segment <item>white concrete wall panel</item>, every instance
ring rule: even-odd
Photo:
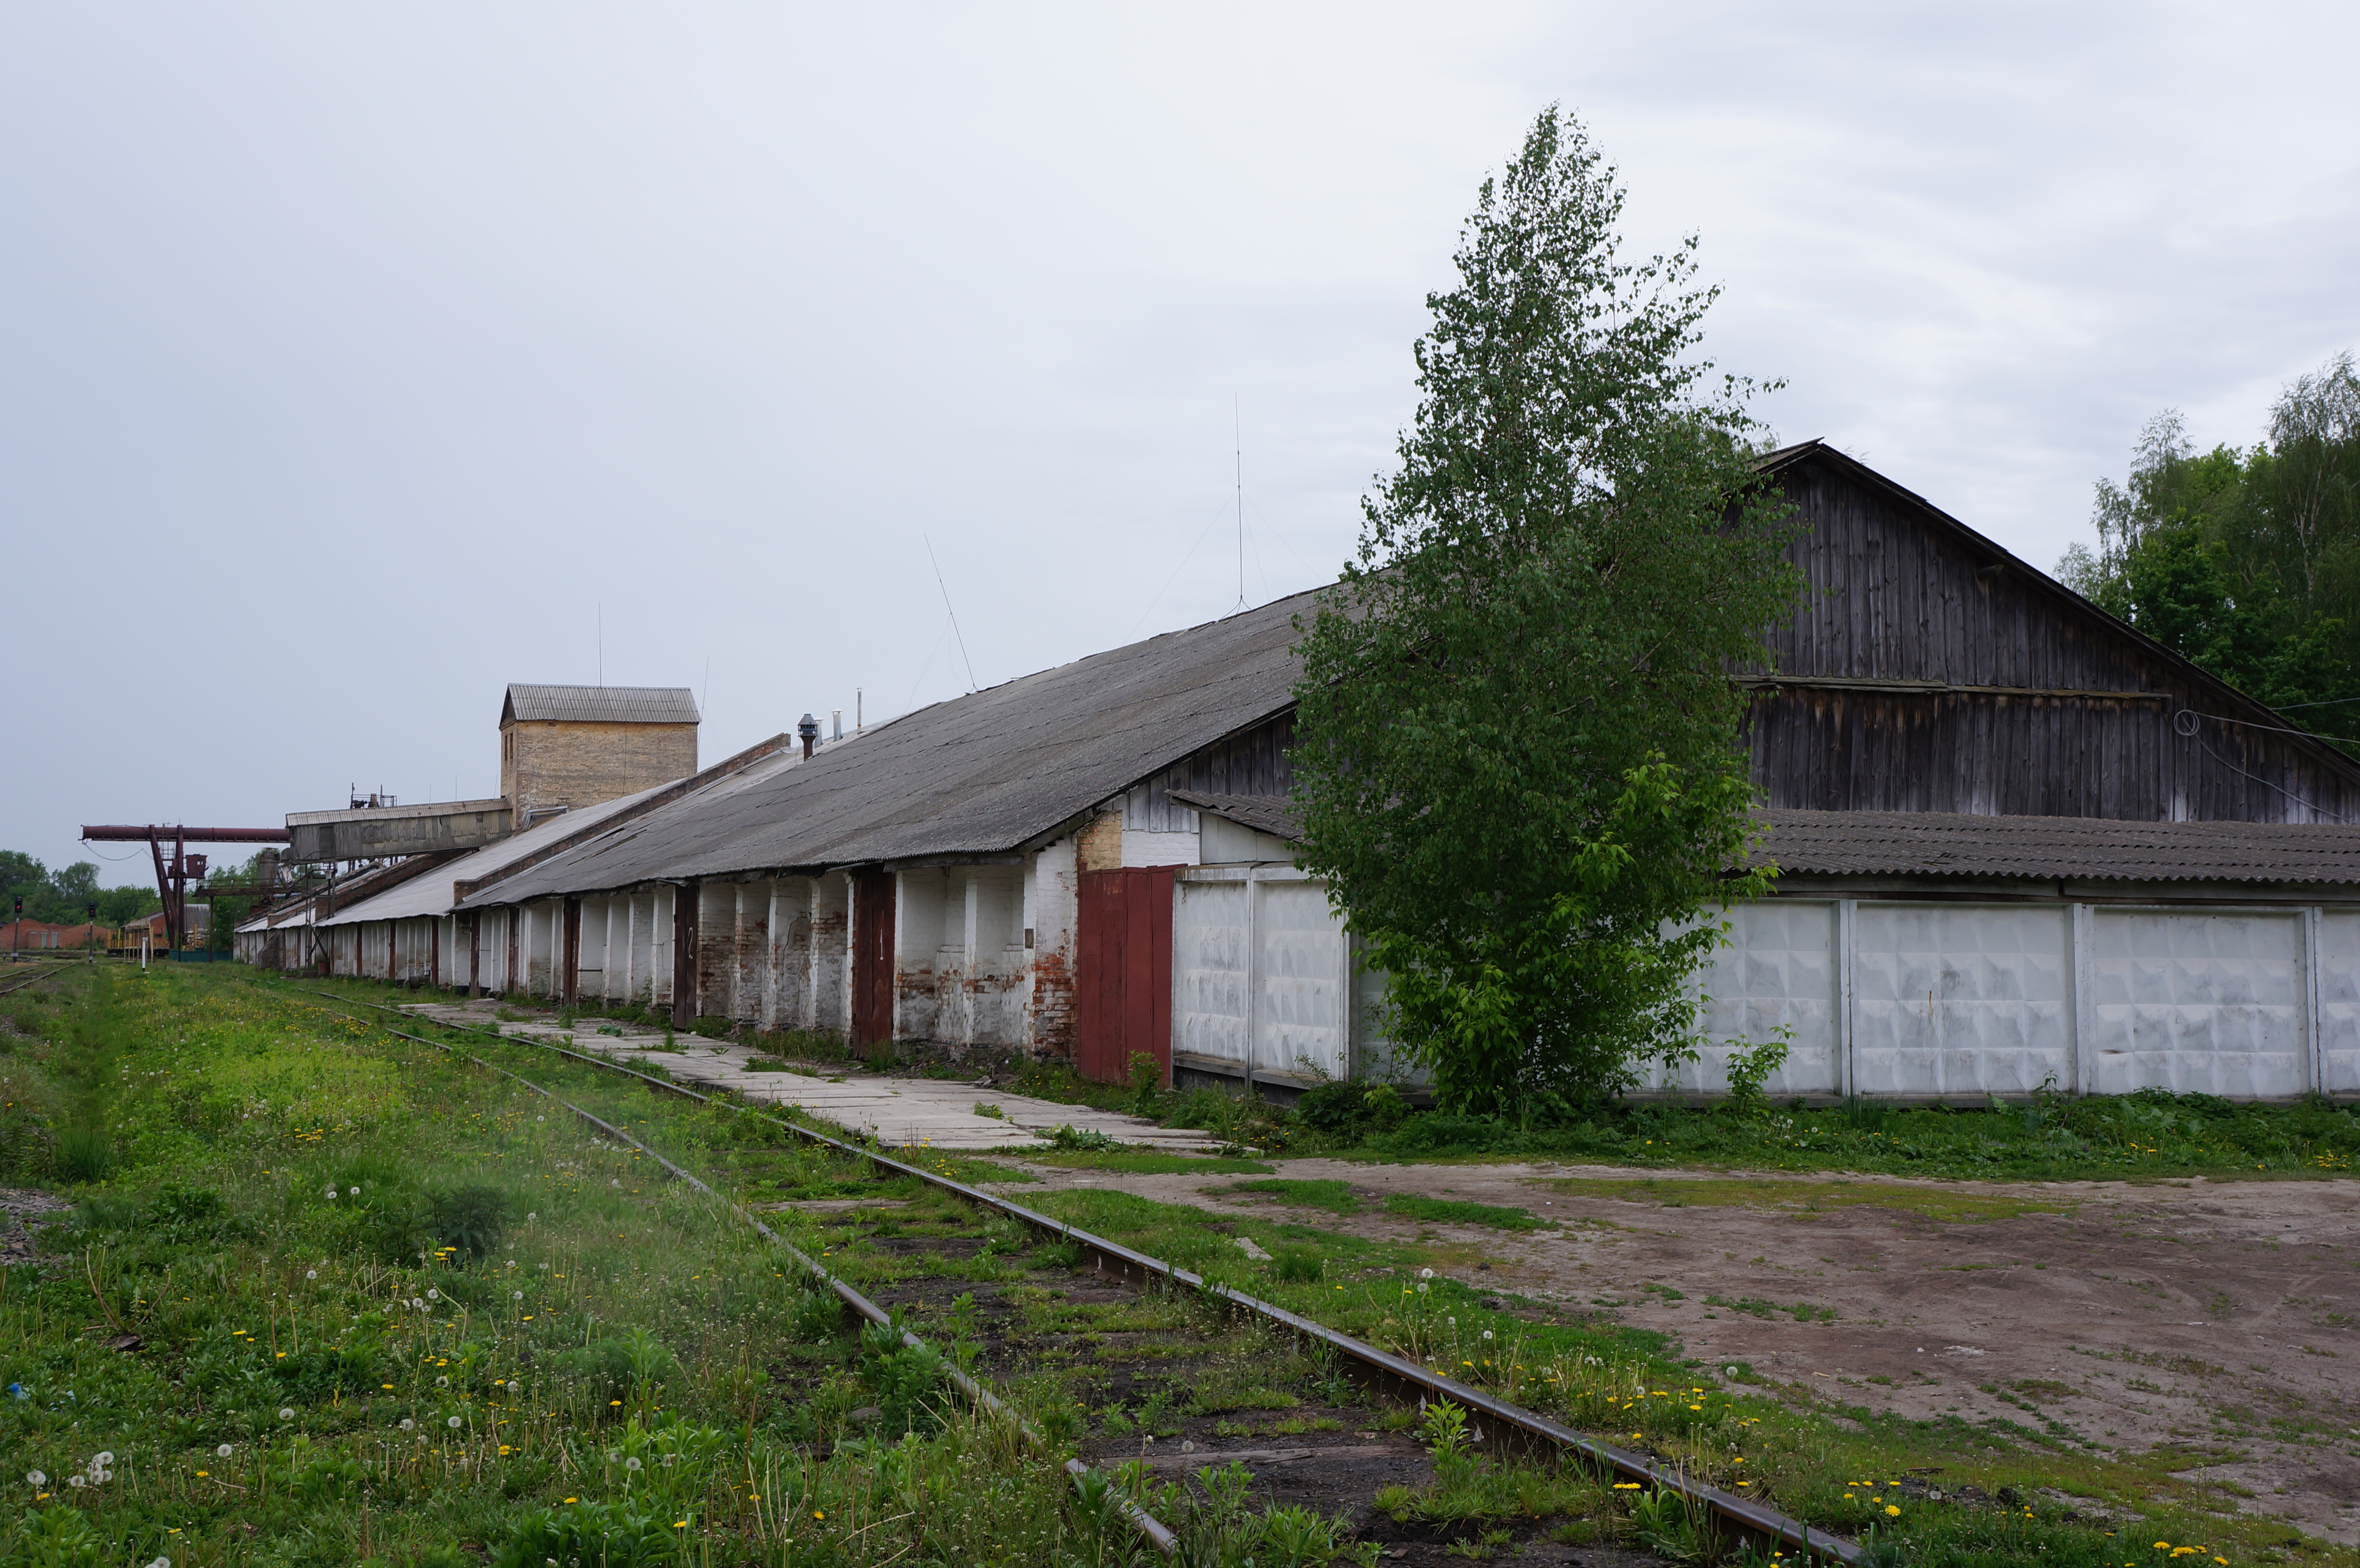
[[[1786,1062],[1765,1084],[1765,1094],[1780,1095],[1838,1094],[1841,1085],[1837,1022],[1836,906],[1831,902],[1781,900],[1741,905],[1722,912],[1730,926],[1727,942],[1699,968],[1694,984],[1705,1005],[1698,1018],[1704,1040],[1697,1060],[1668,1073],[1657,1066],[1647,1085],[1688,1094],[1721,1094],[1728,1089],[1727,1064],[1734,1051],[1774,1040],[1782,1027],[1791,1030]]]
[[[2316,941],[2320,1019],[2317,1044],[2319,1087],[2328,1094],[2341,1095],[2360,1094],[2360,911],[2322,911],[2319,918]]]
[[[2302,917],[2298,913],[2176,913],[2100,909],[2092,922],[2093,1091],[2117,1094],[2150,1086],[2242,1098],[2292,1098],[2310,1087],[2304,1047],[2307,1007],[2302,964]]]
[[[1181,880],[1175,883],[1173,1045],[1175,1051],[1243,1064],[1250,1016],[1246,942],[1248,885],[1242,881],[1202,882]]]
[[[1856,913],[1852,1023],[1854,1089],[1864,1095],[2023,1094],[2049,1081],[2069,1091],[2073,1083],[2070,945],[2070,921],[2069,906],[1902,905],[1862,903]]]
[[[1329,907],[1324,884],[1307,879],[1256,881],[1262,901],[1255,923],[1262,953],[1261,975],[1262,1000],[1255,1055],[1255,1068],[1306,1076],[1348,1076],[1347,1029],[1349,1010],[1345,984],[1345,934],[1341,920]]]

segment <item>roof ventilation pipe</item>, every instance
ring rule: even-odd
[[[820,726],[813,714],[806,713],[801,719],[796,727],[802,741],[802,755],[806,760],[813,756],[820,733]]]

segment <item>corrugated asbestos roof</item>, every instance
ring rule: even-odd
[[[655,881],[759,870],[806,870],[896,860],[1012,852],[1188,754],[1288,708],[1295,674],[1293,615],[1311,608],[1308,593],[1064,665],[919,711],[787,766],[761,765],[708,787],[474,896],[467,908]]]
[[[1171,799],[1240,824],[1292,842],[1299,842],[1304,835],[1300,815],[1286,798],[1263,795],[1226,794],[1175,789],[1167,791]]]
[[[2081,818],[1768,810],[1760,813],[1770,831],[1754,856],[1754,863],[1774,862],[1785,871],[1808,874],[2092,880],[2360,884],[2360,826],[2206,822],[2129,822]]]
[[[701,718],[691,689],[511,684],[508,687],[501,723],[550,721],[672,724],[698,724]]]
[[[333,914],[317,922],[322,925],[343,925],[364,921],[443,915],[453,911],[453,882],[479,878],[624,811],[657,790],[651,789],[589,806],[575,808],[450,862],[375,897],[340,906]]]

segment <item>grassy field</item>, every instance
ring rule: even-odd
[[[229,967],[82,974],[0,1005],[0,1154],[11,1180],[73,1202],[35,1263],[0,1272],[1,1472],[18,1493],[0,1534],[8,1564],[497,1563],[1077,1563],[1131,1560],[1137,1541],[1002,1425],[979,1422],[941,1397],[938,1372],[863,1337],[742,1225],[523,1088]],[[1657,1337],[1425,1275],[1460,1259],[1445,1245],[1375,1242],[1278,1216],[1251,1229],[1271,1258],[1250,1260],[1230,1221],[1113,1191],[1058,1191],[1032,1204],[1333,1324],[1840,1531],[1880,1535],[1909,1564],[2357,1562],[2173,1476],[2187,1454],[2107,1455],[2031,1431],[1887,1421],[1763,1384],[1745,1367],[1685,1364]],[[471,1042],[752,1201],[853,1205],[779,1214],[778,1224],[872,1295],[909,1280],[911,1237],[943,1237],[1059,1334],[1120,1339],[1154,1323],[1185,1338],[1195,1306],[1107,1305],[1085,1323],[1049,1290],[1069,1261],[910,1182],[881,1181],[754,1118],[689,1105],[527,1048]],[[1420,1434],[1435,1456],[1435,1483],[1370,1498],[1384,1516],[1466,1525],[1464,1556],[1480,1555],[1489,1524],[1542,1517],[1561,1540],[1621,1540],[1694,1554],[1693,1521],[1594,1475],[1476,1458],[1439,1410]],[[1213,1562],[1369,1561],[1375,1543],[1203,1485],[1160,1489],[1131,1480]],[[1156,1427],[1155,1399],[1108,1397],[1081,1358],[1007,1367],[1003,1386],[1060,1444],[1132,1443]],[[1239,1340],[1226,1432],[1281,1432],[1327,1373],[1289,1346]],[[1255,1181],[1312,1219],[1357,1201],[1338,1183]],[[2340,1147],[2334,1128],[2279,1149],[2289,1171]],[[956,1301],[920,1316],[955,1354],[964,1333]],[[1523,1210],[1447,1217],[1521,1229]]]
[[[361,1563],[586,1568],[641,1563],[1089,1563],[1130,1560],[1135,1539],[1004,1423],[978,1421],[943,1394],[939,1367],[860,1336],[833,1298],[810,1290],[776,1249],[639,1156],[508,1081],[218,967],[100,970],[0,1003],[0,1132],[12,1181],[49,1187],[75,1203],[32,1263],[0,1271],[0,1472],[14,1496],[0,1523],[0,1560],[14,1565]],[[522,1064],[679,1159],[726,1173],[751,1197],[919,1196],[749,1119],[657,1100],[642,1089],[513,1051]],[[1192,1540],[1251,1551],[1267,1520],[1185,1490],[1163,1500]],[[849,1258],[839,1233],[781,1215],[811,1248],[884,1274],[880,1257]],[[1073,1432],[1074,1416],[1018,1388],[1017,1402],[1054,1432]]]

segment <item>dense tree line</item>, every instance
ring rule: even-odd
[[[0,851],[0,921],[13,918],[16,900],[22,898],[24,919],[49,923],[74,925],[90,920],[89,908],[95,903],[100,924],[116,927],[160,909],[160,901],[154,888],[137,884],[107,888],[98,887],[99,867],[94,862],[79,862],[52,872],[35,857],[15,851]]]
[[[2064,582],[2140,630],[2306,726],[2344,741],[2360,741],[2360,377],[2348,351],[2287,387],[2272,408],[2268,437],[2249,448],[2195,452],[2176,409],[2158,414],[2142,430],[2126,484],[2099,481],[2093,515],[2100,548],[2071,547],[2059,567]]]

